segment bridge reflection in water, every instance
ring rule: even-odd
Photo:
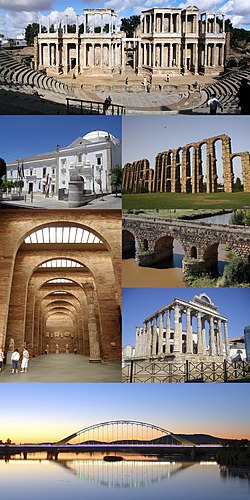
[[[107,462],[100,460],[80,460],[64,461],[58,460],[56,463],[70,471],[83,480],[95,484],[99,484],[111,488],[126,488],[133,489],[147,486],[167,480],[174,474],[194,465],[192,462],[180,463],[158,462],[160,461],[150,460],[125,460],[118,462]]]

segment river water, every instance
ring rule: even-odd
[[[96,499],[109,500],[150,500],[155,497],[159,500],[210,500],[214,498],[218,500],[244,500],[249,498],[250,488],[249,480],[242,478],[222,475],[216,462],[176,462],[158,461],[153,457],[137,457],[124,456],[125,460],[118,462],[104,462],[101,457],[95,459],[94,453],[91,458],[77,456],[68,458],[60,458],[56,461],[35,458],[26,460],[14,459],[6,463],[0,459],[1,489],[1,497],[5,500],[15,500],[19,498],[27,500],[71,500],[92,500]]]
[[[178,241],[174,240],[174,245],[173,249],[174,255],[171,261],[162,262],[153,267],[142,267],[137,265],[134,258],[123,259],[122,264],[122,286],[125,288],[129,287],[133,288],[142,287],[169,287],[177,288],[185,287],[186,285],[183,278],[182,267],[182,261],[184,253],[182,247]],[[200,222],[219,224],[228,224],[231,214],[230,212],[226,214],[203,218],[198,221]],[[225,264],[226,266],[225,257],[224,245],[219,245],[218,252],[218,272],[222,274]]]

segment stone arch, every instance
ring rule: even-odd
[[[230,57],[227,61],[226,66],[229,68],[238,67],[239,64],[237,58],[236,58],[232,56],[233,57]]]
[[[217,241],[218,242],[211,243],[207,246],[204,252],[203,257],[206,270],[207,269],[209,269],[214,268],[218,266],[218,252],[219,242]]]
[[[192,246],[190,252],[191,259],[192,258],[197,258],[197,248],[196,246]]]
[[[134,233],[131,229],[123,229],[122,232],[122,257],[124,258],[128,258],[132,256],[135,256],[136,248],[137,240],[136,242],[136,237]]]
[[[143,242],[143,248],[146,252],[147,251],[149,246],[148,242],[149,241],[145,238]]]

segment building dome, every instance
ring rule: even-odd
[[[101,139],[106,138],[109,136],[110,138],[114,138],[114,136],[108,132],[107,131],[103,131],[97,130],[95,131],[93,131],[83,136],[83,139],[89,140],[89,141]]]

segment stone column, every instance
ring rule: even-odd
[[[140,349],[140,336],[139,338],[140,331],[140,327],[138,326],[136,326],[136,335],[135,352],[135,357],[140,357],[141,354]]]
[[[173,16],[174,15],[170,14],[170,33],[173,33]]]
[[[232,165],[231,154],[231,140],[229,136],[223,134],[222,139],[222,157],[223,169],[224,187],[224,191],[227,192],[233,192],[233,187],[234,177]]]
[[[66,15],[65,18],[65,34],[69,33],[68,32],[68,15]]]
[[[158,350],[158,355],[164,354],[163,353],[163,314],[165,313],[161,312],[159,315],[159,333]]]
[[[206,336],[205,321],[206,321],[204,317],[202,319],[202,351],[203,355],[206,355]]]
[[[50,60],[50,44],[48,41],[48,48],[47,46],[48,50],[48,66],[50,66],[51,65]]]
[[[202,343],[201,320],[201,312],[198,312],[197,321],[197,354],[202,354]]]
[[[210,353],[211,355],[215,355],[216,353],[215,339],[214,330],[214,319],[211,315],[209,319],[210,323]]]
[[[56,46],[56,66],[58,69],[59,63],[59,44],[57,41]]]
[[[224,339],[225,343],[226,357],[228,358],[230,354],[229,348],[228,333],[228,321],[225,321],[224,324]]]
[[[87,305],[88,311],[88,327],[89,341],[90,357],[89,362],[101,362],[100,353],[100,347],[98,337],[97,326],[95,314],[94,297],[94,287],[92,283],[83,284],[83,288],[86,294]]]
[[[143,357],[147,356],[147,334],[146,323],[144,323],[143,330],[143,334],[142,349],[142,353]]]
[[[42,41],[40,41],[39,46],[39,66],[42,65],[43,65],[43,59],[42,54],[43,56],[42,51]]]
[[[150,358],[151,356],[151,341],[152,337],[151,326],[151,321],[148,321],[147,324],[147,357]]]
[[[165,350],[165,354],[170,354],[170,337],[171,323],[170,319],[171,309],[167,309],[166,312],[166,339]]]
[[[214,32],[216,35],[216,14],[214,14],[214,25],[213,26]]]
[[[222,323],[220,319],[218,319],[217,336],[217,349],[218,355],[223,355],[223,348],[222,331]]]
[[[187,331],[186,336],[186,353],[189,354],[193,354],[193,335],[192,328],[191,315],[191,311],[188,307],[186,313],[186,327]]]
[[[173,45],[174,44],[170,43],[170,56],[169,61],[169,65],[172,69],[173,55]]]
[[[181,350],[180,349],[180,334],[179,330],[180,312],[180,308],[178,304],[175,304],[174,309],[174,346],[173,353],[177,355],[180,354]]]
[[[153,328],[152,345],[152,355],[154,356],[156,355],[157,341],[157,315],[155,315],[153,319]]]
[[[164,66],[164,43],[161,43],[161,60],[160,65],[162,69]]]

